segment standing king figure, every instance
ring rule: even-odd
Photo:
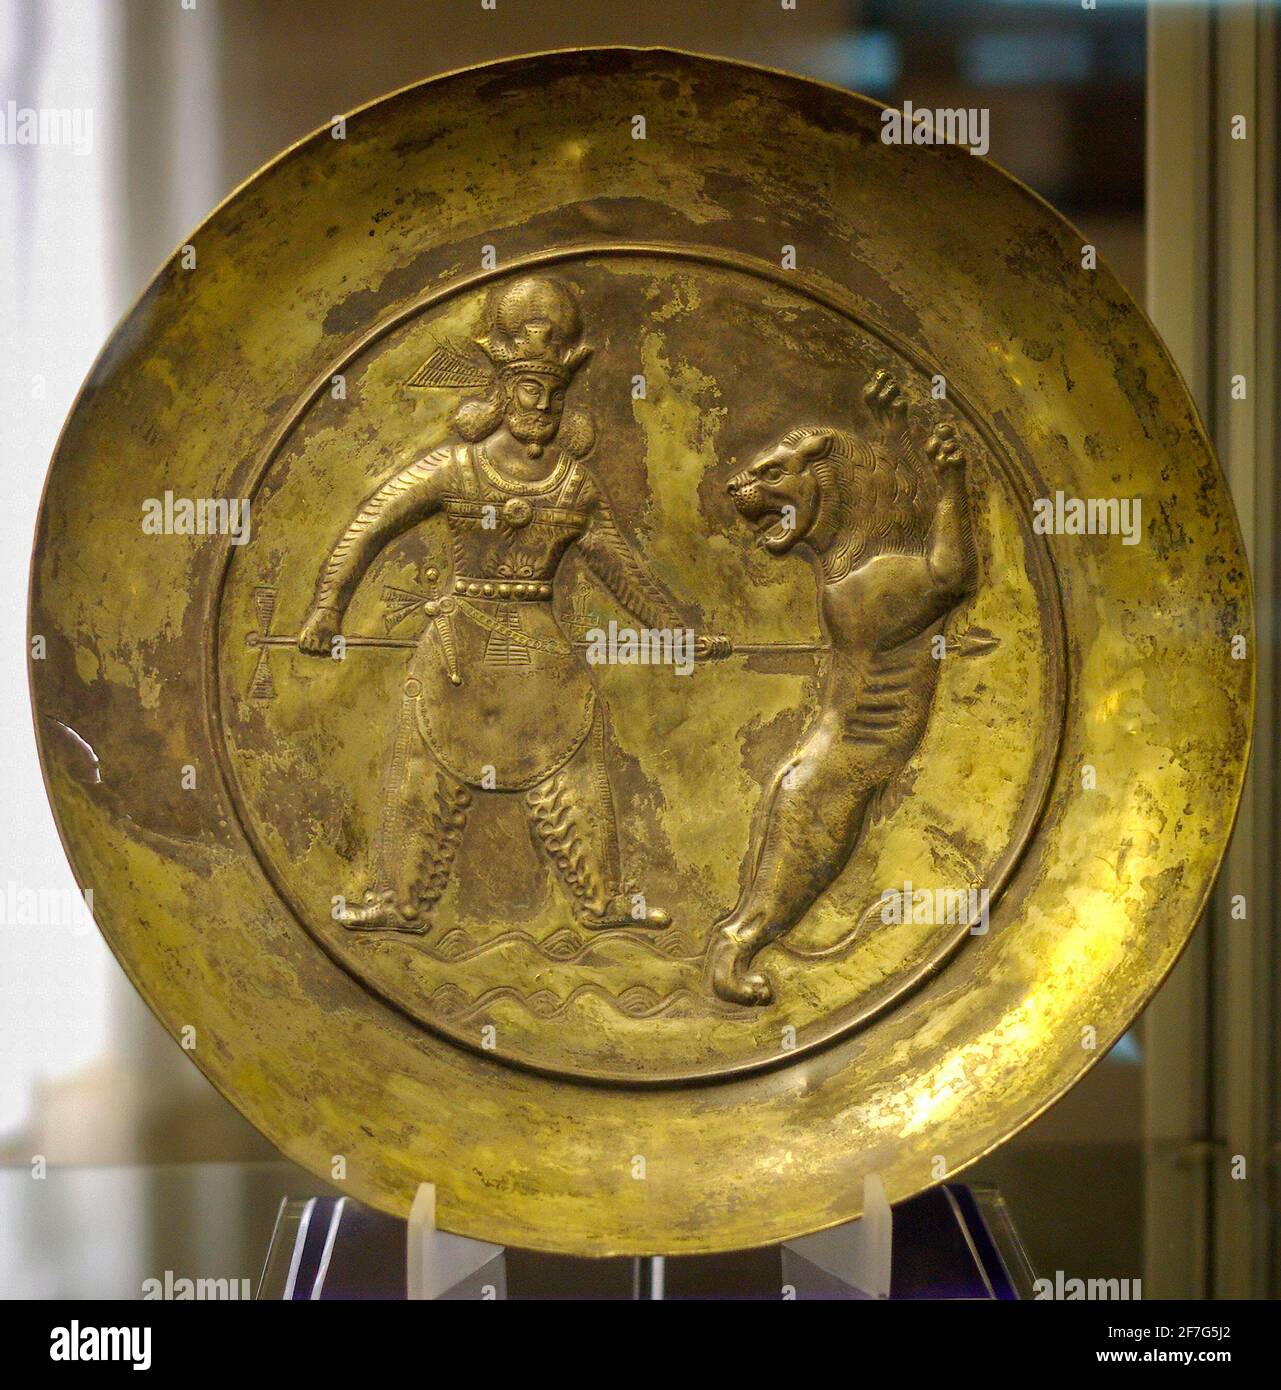
[[[447,520],[452,556],[450,591],[424,604],[430,620],[410,662],[383,792],[374,885],[339,915],[348,928],[422,933],[445,888],[474,796],[480,791],[519,795],[536,841],[573,902],[575,918],[583,928],[663,927],[671,920],[622,879],[614,805],[605,760],[605,713],[587,665],[561,630],[552,609],[553,582],[563,557],[574,545],[594,574],[632,616],[651,629],[683,627],[670,594],[650,575],[619,532],[603,491],[585,464],[595,432],[585,415],[563,416],[566,389],[592,350],[580,344],[581,318],[572,291],[551,277],[526,277],[490,295],[478,344],[492,366],[488,369],[448,347],[439,348],[410,384],[486,389],[460,405],[450,420],[460,437],[410,465],[369,495],[329,555],[298,641],[302,652],[327,656],[348,604],[372,561],[390,541],[439,511]],[[721,655],[723,641],[699,639],[695,653]]]

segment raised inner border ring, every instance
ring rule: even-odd
[[[411,319],[455,297],[524,270],[594,258],[621,257],[672,259],[713,265],[758,278],[809,299],[884,343],[926,377],[942,373],[939,367],[889,329],[873,323],[847,303],[754,256],[690,244],[622,241],[578,244],[529,254],[426,292],[372,326],[314,380],[273,433],[248,479],[247,494],[252,501],[279,453],[307,411],[354,359]],[[223,541],[221,567],[205,614],[205,709],[222,785],[235,821],[261,870],[287,912],[338,967],[400,1016],[447,1042],[492,1059],[496,1055],[432,1022],[426,1022],[381,991],[310,927],[253,831],[243,807],[243,791],[229,753],[222,710],[220,648],[222,602],[235,552],[229,541]],[[781,1067],[833,1044],[882,1017],[946,966],[970,934],[968,924],[958,926],[932,955],[878,1001],[820,1035],[772,1056],[753,1058],[705,1072],[692,1071],[648,1076],[592,1076],[543,1065],[524,1057],[500,1057],[504,1064],[560,1081],[616,1089],[705,1085]],[[1042,543],[1031,550],[1043,570],[1038,578],[1053,600],[1054,640],[1049,652],[1059,714],[1051,755],[1042,760],[1040,794],[994,876],[989,898],[995,903],[1034,840],[1058,766],[1070,693],[1066,622],[1059,576],[1050,550]],[[948,376],[949,401],[981,437],[1030,516],[1030,494],[997,438]]]

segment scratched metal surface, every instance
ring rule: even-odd
[[[1121,1034],[1172,966],[1201,908],[1230,831],[1247,754],[1254,670],[1230,639],[1254,634],[1249,581],[1229,496],[1185,388],[1153,331],[1107,270],[1081,271],[1081,235],[996,167],[959,149],[886,147],[875,103],[793,77],[667,51],[606,49],[535,56],[455,73],[381,100],[282,154],[193,233],[194,269],[175,255],[105,348],[66,427],[50,473],[33,556],[31,628],[48,646],[31,668],[40,755],[68,854],[120,963],[171,1033],[194,1028],[193,1062],[288,1156],[327,1178],[340,1154],[354,1196],[403,1215],[420,1180],[437,1183],[442,1224],[478,1238],[572,1253],[698,1252],[754,1246],[857,1217],[866,1173],[900,1199],[958,1171],[1044,1110]],[[406,385],[441,343],[473,356],[503,289],[534,276],[576,304],[590,358],[563,379],[567,409],[591,417],[595,444],[581,459],[628,549],[692,629],[732,648],[681,677],[668,668],[607,664],[590,675],[607,728],[575,754],[608,776],[626,885],[672,919],[650,927],[588,920],[565,867],[541,854],[527,791],[470,787],[441,890],[412,930],[352,931],[330,906],[373,885],[410,662],[445,691],[429,602],[455,596],[454,521],[439,512],[386,540],[343,614],[342,631],[374,640],[332,663],[282,643],[307,622],[324,562],[371,492],[420,458],[461,447],[452,412],[479,388]],[[495,672],[490,630],[457,619],[464,675],[440,739],[455,753],[545,772],[578,728],[556,693],[585,688],[563,658],[534,647]],[[557,566],[540,632],[572,638],[628,612],[575,546]],[[1055,494],[1141,499],[1143,537],[1035,535],[1030,501]],[[141,507],[165,495],[251,499],[250,539],[144,534]],[[905,883],[989,892],[990,925],[881,920],[882,893]],[[865,701],[883,651],[897,653],[905,692],[874,739]],[[411,720],[402,785],[434,790],[430,742]],[[401,816],[409,854],[441,808],[424,793]],[[939,581],[943,539],[970,557]],[[796,536],[774,530],[784,504],[800,512]],[[586,854],[600,809],[581,806]],[[785,439],[820,440],[813,465]],[[801,785],[770,790],[795,763]],[[926,668],[920,638],[944,640]],[[797,867],[769,880],[774,855]]]

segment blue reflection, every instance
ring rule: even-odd
[[[839,35],[823,40],[817,45],[812,56],[813,70],[816,76],[838,85],[871,94],[888,94],[898,80],[901,68],[901,56],[899,42],[895,36],[882,30],[869,29]]]
[[[1056,33],[1051,43],[1041,33],[994,30],[969,35],[961,41],[958,59],[959,72],[966,81],[981,86],[1049,84],[1081,84],[1091,77],[1093,47],[1090,37],[1082,33]]]

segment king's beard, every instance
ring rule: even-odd
[[[560,423],[560,415],[548,412],[536,411],[509,412],[505,421],[508,430],[515,439],[525,445],[530,458],[538,458],[546,445],[556,437]]]

